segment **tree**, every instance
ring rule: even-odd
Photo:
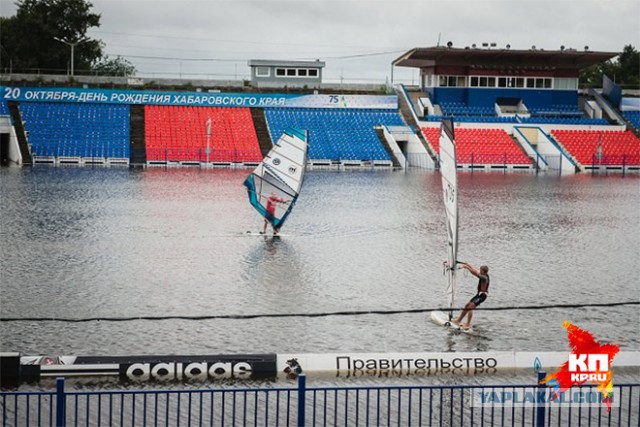
[[[88,38],[86,34],[90,28],[98,27],[100,23],[100,14],[91,13],[92,4],[84,0],[18,0],[16,4],[18,8],[15,16],[0,20],[0,44],[3,48],[1,68],[6,68],[10,59],[14,70],[40,69],[49,72],[64,73],[69,68],[71,47],[55,39],[63,40],[69,43],[78,43],[74,48],[74,69],[86,71],[90,70],[92,64],[102,56],[103,45],[101,41]]]
[[[93,67],[95,72],[101,75],[118,76],[122,76],[126,77],[135,75],[136,70],[133,64],[127,60],[122,58],[118,55],[115,59],[111,59],[107,56],[105,56]]]
[[[618,69],[616,70],[621,79],[620,84],[634,88],[639,88],[640,84],[640,53],[631,45],[626,45],[618,58]]]
[[[607,61],[603,63],[590,66],[580,71],[580,79],[579,77],[580,87],[585,88],[602,87],[602,76],[606,75],[623,88],[640,89],[640,55],[632,45],[626,45],[620,55],[614,60]]]

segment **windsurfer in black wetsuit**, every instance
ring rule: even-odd
[[[490,283],[490,278],[488,273],[489,269],[485,264],[478,269],[465,262],[460,262],[463,268],[467,269],[468,271],[479,279],[477,289],[477,293],[465,306],[463,310],[457,319],[452,321],[451,323],[459,326],[465,329],[470,329],[472,321],[473,311],[476,307],[486,300]],[[463,317],[468,316],[468,322],[464,324],[459,323],[465,318]]]

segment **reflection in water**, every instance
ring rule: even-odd
[[[296,258],[295,251],[289,242],[278,236],[260,235],[255,237],[256,243],[254,243],[245,258],[245,264],[247,268],[247,273],[246,278],[250,283],[262,286],[268,286],[282,282],[284,278],[296,277],[300,277],[300,273],[299,264]]]

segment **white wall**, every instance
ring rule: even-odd
[[[22,158],[21,153],[19,149],[17,137],[14,129],[11,123],[9,116],[0,116],[0,133],[9,133],[10,137],[9,136],[8,159],[11,161],[19,165],[22,165]]]
[[[573,161],[566,156],[549,138],[545,132],[539,127],[517,126],[514,129],[514,135],[521,143],[529,155],[537,158],[536,152],[545,157],[561,158],[560,164],[562,174],[574,174],[576,169]],[[546,162],[539,162],[539,166],[543,169],[547,169],[549,166]],[[544,167],[541,165],[544,163]]]

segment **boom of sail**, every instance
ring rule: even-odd
[[[306,131],[297,129],[287,129],[262,161],[246,179],[243,184],[247,187],[250,204],[265,218],[270,222],[275,229],[281,228],[293,208],[301,190],[306,169],[308,148]],[[276,204],[275,212],[271,213],[267,210],[267,201],[271,195],[287,202]]]

